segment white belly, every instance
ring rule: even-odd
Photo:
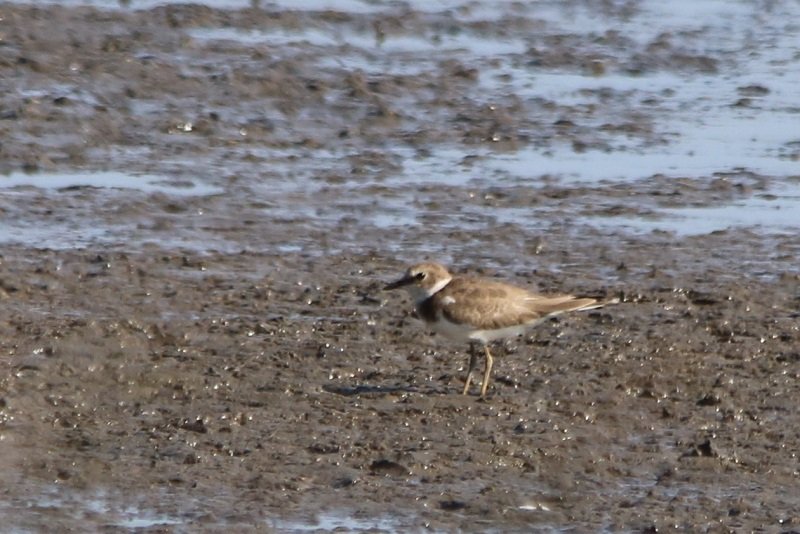
[[[428,324],[437,333],[452,339],[463,341],[476,341],[486,344],[496,340],[511,338],[522,335],[539,322],[513,326],[497,329],[485,330],[477,329],[468,325],[452,323],[439,316],[439,320]]]

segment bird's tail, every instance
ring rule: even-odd
[[[593,302],[575,309],[575,310],[580,311],[586,311],[601,308],[605,306],[620,303],[620,298],[612,298],[603,300],[591,299],[587,298],[577,299],[575,300],[589,300]]]
[[[586,311],[601,308],[607,305],[618,303],[619,299],[617,298],[602,300],[586,297],[581,297],[563,296],[565,297],[551,299],[547,302],[537,301],[537,307],[546,315],[551,316],[572,311]]]

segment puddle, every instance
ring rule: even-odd
[[[368,73],[382,75],[392,74],[409,76],[435,69],[440,60],[459,58],[465,61],[486,60],[497,57],[524,52],[527,46],[522,39],[507,39],[490,37],[465,31],[457,33],[432,33],[425,35],[386,34],[379,41],[373,33],[364,33],[327,27],[323,28],[248,30],[233,28],[199,28],[187,30],[188,35],[194,39],[210,41],[232,41],[246,45],[263,45],[274,47],[284,53],[288,50],[307,51],[308,46],[336,49],[337,54],[321,54],[316,61],[320,68],[360,70]]]
[[[476,163],[474,173],[483,168],[489,174],[502,171],[520,180],[536,178],[543,176],[554,177],[559,185],[592,185],[611,182],[633,182],[658,174],[687,178],[697,178],[744,169],[758,174],[777,176],[792,176],[800,170],[797,162],[768,155],[747,155],[747,151],[753,152],[759,148],[749,143],[740,143],[731,138],[728,143],[724,139],[712,140],[707,138],[701,152],[696,152],[689,141],[663,149],[648,152],[618,151],[611,152],[593,151],[578,154],[566,147],[544,151],[537,149],[525,149],[511,155],[488,156],[483,161]]]
[[[98,9],[117,10],[130,10],[151,9],[163,5],[176,4],[186,4],[181,0],[36,0],[35,5],[42,5],[79,6],[90,6]],[[196,3],[203,5],[219,9],[243,9],[252,7],[254,0],[203,0]],[[35,2],[23,0],[10,0],[14,3],[23,4],[30,4]]]
[[[181,219],[190,223],[202,216],[202,212],[184,207],[184,203],[212,197],[223,192],[222,188],[201,182],[156,175],[141,174],[137,175],[114,171],[75,173],[28,173],[18,172],[0,176],[0,190],[4,193],[0,199],[0,244],[23,244],[37,248],[65,249],[86,247],[95,244],[117,244],[149,241],[205,249],[210,243],[200,236],[177,232],[154,231],[158,226],[159,215],[152,212],[143,216],[133,205],[137,203],[150,204],[147,197],[133,198],[130,193],[166,195],[161,200],[169,205],[174,199],[174,208]],[[98,211],[115,216],[97,217]],[[217,246],[226,250],[224,241],[219,240]]]
[[[396,532],[404,530],[402,521],[388,517],[368,518],[358,518],[349,516],[345,514],[324,513],[316,515],[314,519],[306,521],[272,519],[267,522],[271,528],[284,532],[315,532],[322,531],[327,532],[340,531],[347,532],[370,531],[378,530],[379,531]]]
[[[695,207],[658,210],[654,218],[630,217],[592,218],[586,220],[591,224],[607,228],[620,227],[639,233],[657,230],[672,232],[680,236],[701,235],[732,228],[742,228],[759,229],[763,231],[796,234],[800,228],[800,184],[787,184],[770,189],[767,194],[758,194],[746,199],[719,206]]]
[[[4,529],[9,532],[27,532],[26,523],[37,516],[62,526],[71,521],[85,526],[90,525],[128,529],[147,529],[159,527],[181,526],[185,528],[202,523],[206,528],[226,525],[228,520],[216,521],[214,516],[206,512],[208,507],[201,498],[188,498],[161,491],[159,498],[152,495],[121,494],[117,491],[104,489],[81,491],[55,486],[43,487],[38,495],[16,496],[0,502],[0,516],[5,519]],[[363,513],[351,514],[344,511],[316,513],[308,517],[285,518],[248,516],[247,523],[263,525],[267,528],[284,532],[308,532],[342,530],[349,532],[380,530],[385,531],[399,531],[407,522],[401,517],[365,517]],[[228,512],[235,516],[236,510],[232,507]],[[224,501],[228,496],[219,496]]]
[[[353,13],[372,13],[381,11],[402,9],[408,6],[418,11],[437,12],[457,9],[470,16],[462,16],[463,19],[478,18],[484,20],[503,12],[502,6],[485,7],[474,1],[454,0],[438,0],[432,3],[421,0],[404,0],[400,2],[393,0],[304,0],[300,2],[289,0],[199,0],[193,3],[219,9],[234,10],[252,8],[254,4],[262,6],[267,9],[278,9],[304,11],[335,11]],[[37,0],[38,5],[91,6],[100,9],[125,9],[132,10],[151,9],[159,6],[185,4],[185,0]],[[10,0],[20,4],[31,3],[30,0]]]
[[[416,54],[464,52],[471,55],[488,56],[520,53],[525,50],[525,45],[519,40],[487,39],[472,33],[463,32],[456,34],[432,34],[427,36],[409,35],[387,35],[379,42],[373,34],[346,33],[329,30],[310,28],[299,30],[276,29],[264,30],[244,30],[233,28],[199,28],[189,30],[187,34],[196,39],[219,40],[232,40],[247,44],[261,43],[276,46],[283,46],[297,44],[325,47],[330,46],[350,46],[370,51],[378,51],[388,54]],[[347,61],[340,57],[336,59]]]
[[[223,189],[205,184],[182,180],[172,180],[163,176],[147,175],[133,175],[115,171],[102,171],[98,172],[74,173],[32,173],[16,172],[6,175],[0,175],[0,189],[19,189],[32,188],[48,190],[72,190],[84,188],[119,190],[133,190],[145,193],[161,193],[169,195],[186,196],[208,196],[222,193]]]
[[[721,44],[735,40],[732,30],[753,15],[747,2],[731,2],[724,0],[705,0],[701,3],[690,0],[678,0],[670,3],[648,2],[638,2],[627,17],[610,16],[603,10],[589,3],[568,3],[553,1],[536,2],[534,9],[529,8],[527,14],[547,22],[547,29],[553,33],[604,34],[609,31],[616,32],[641,44],[649,43],[660,32],[681,32],[685,39],[705,40],[704,35],[710,32],[720,32],[719,38],[707,41],[717,50],[721,49]],[[642,24],[642,20],[650,20],[653,24]],[[693,32],[703,32],[698,35]]]
[[[112,492],[101,490],[90,492],[81,492],[60,487],[53,486],[43,488],[40,494],[26,497],[15,497],[0,504],[0,514],[5,518],[5,527],[11,532],[27,532],[26,523],[38,515],[57,525],[64,525],[63,520],[71,520],[85,525],[90,524],[130,529],[148,528],[186,524],[187,518],[160,511],[161,505],[151,507],[136,503],[142,503],[146,500],[145,496],[116,495]],[[174,496],[164,495],[167,506],[173,507],[177,504]]]

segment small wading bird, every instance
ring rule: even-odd
[[[386,291],[404,287],[415,302],[417,314],[433,330],[450,338],[470,342],[470,356],[468,369],[463,390],[465,396],[468,392],[477,359],[476,343],[482,343],[485,354],[485,366],[480,396],[485,398],[494,361],[488,346],[493,341],[523,335],[528,329],[548,318],[570,311],[595,309],[618,300],[600,301],[593,298],[581,298],[570,295],[558,295],[546,296],[533,293],[525,289],[508,284],[486,279],[451,275],[445,267],[437,263],[421,263],[410,267],[402,278],[385,286]]]

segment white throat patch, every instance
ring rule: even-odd
[[[450,276],[439,281],[433,286],[428,290],[428,298],[438,292],[446,286],[452,279]]]
[[[451,276],[440,280],[430,288],[425,288],[415,285],[406,286],[408,291],[415,303],[421,303],[442,289],[452,280]]]

